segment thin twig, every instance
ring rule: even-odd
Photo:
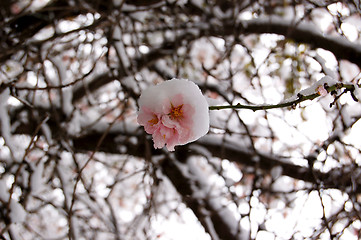
[[[265,110],[279,108],[290,107],[294,107],[298,104],[304,101],[308,100],[312,100],[320,96],[322,96],[317,92],[309,95],[307,95],[297,94],[297,98],[293,100],[289,101],[284,101],[277,104],[271,105],[273,104],[253,105],[244,105],[239,103],[235,105],[215,106],[209,106],[209,110],[235,109],[247,109],[255,111],[261,110]],[[353,84],[349,84],[337,83],[337,84],[330,86],[325,86],[325,90],[326,89],[328,93],[331,93],[338,89],[345,88],[345,92],[351,92],[354,97],[353,92],[355,90],[355,86]],[[357,99],[354,98],[355,102]]]

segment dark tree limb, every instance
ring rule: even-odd
[[[195,145],[199,145],[209,151],[212,156],[231,161],[239,164],[245,167],[251,167],[258,168],[266,172],[270,172],[273,167],[282,167],[282,175],[314,184],[321,185],[325,188],[332,188],[344,191],[352,187],[354,192],[361,193],[361,179],[354,170],[353,166],[332,169],[331,171],[325,173],[315,169],[311,169],[305,165],[297,165],[291,162],[289,158],[269,155],[251,151],[245,147],[234,143],[226,142],[219,138],[210,138],[204,137],[199,140],[183,147],[177,147],[176,151],[185,148],[194,155],[199,155],[199,153],[192,150],[187,146]],[[110,132],[106,137],[103,143],[98,150],[110,153],[119,153],[119,148],[123,145],[127,147],[128,154],[141,157],[144,157],[145,147],[143,135],[135,135],[129,132]],[[94,132],[88,135],[73,139],[74,147],[77,151],[93,151],[102,134]],[[134,145],[125,140],[133,135],[138,137],[138,144]],[[152,148],[152,155],[164,154],[162,151]],[[115,139],[120,136],[123,136],[124,142],[117,142]],[[305,163],[308,161],[305,158]]]
[[[328,36],[317,30],[316,26],[309,24],[305,24],[301,23],[295,26],[291,21],[280,18],[265,18],[263,19],[259,19],[247,21],[241,21],[238,27],[240,34],[254,34],[271,33],[285,36],[287,39],[291,39],[299,43],[304,43],[309,45],[314,48],[321,48],[329,51],[333,53],[337,59],[347,60],[355,64],[361,69],[361,45],[351,42],[345,38],[341,37]],[[230,25],[224,27],[226,33],[231,34],[234,32],[234,26],[228,26]]]

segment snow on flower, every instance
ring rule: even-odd
[[[323,86],[325,85],[319,85],[316,90],[319,95],[322,96],[326,96],[328,93],[327,89]]]
[[[190,81],[182,79],[176,79],[174,78],[170,80],[151,87],[143,91],[139,99],[139,110],[137,120],[140,125],[144,126],[145,131],[149,134],[152,134],[155,148],[161,148],[166,146],[169,151],[174,151],[175,145],[182,145],[196,140],[203,136],[208,132],[209,126],[209,114],[207,101],[196,84]]]

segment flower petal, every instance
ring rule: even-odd
[[[209,128],[209,114],[207,101],[196,84],[190,81],[182,79],[173,79],[146,89],[139,98],[140,111],[139,109],[137,120],[140,125],[144,126],[146,132],[153,135],[154,148],[162,148],[165,144],[169,151],[173,151],[176,145],[182,145],[196,140],[206,134]]]

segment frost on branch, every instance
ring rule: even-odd
[[[185,79],[173,79],[151,87],[145,90],[140,97],[139,102],[138,123],[143,126],[148,134],[153,134],[154,148],[162,148],[165,144],[169,151],[174,151],[175,145],[182,145],[196,140],[203,136],[208,132],[209,126],[209,115],[207,102],[197,85]]]

